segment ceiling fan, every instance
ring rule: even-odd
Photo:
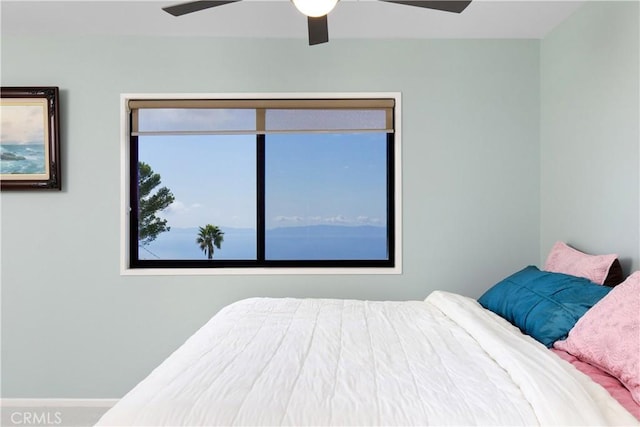
[[[307,16],[308,22],[308,29],[309,45],[314,45],[329,42],[328,30],[327,15],[339,0],[291,0],[299,11]],[[386,2],[438,10],[457,13],[461,13],[471,2],[470,0],[379,0]],[[211,0],[207,1],[192,1],[171,6],[164,7],[163,10],[174,16],[179,16],[230,3],[241,1],[242,0]]]

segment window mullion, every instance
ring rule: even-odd
[[[256,202],[257,215],[256,219],[257,223],[256,244],[256,254],[258,263],[263,264],[265,260],[265,241],[266,237],[265,230],[265,211],[266,213],[265,203],[265,135],[256,135],[256,186],[257,184],[256,192],[257,198]]]
[[[139,192],[138,185],[139,181],[138,172],[138,136],[130,136],[130,146],[129,159],[130,177],[129,190],[130,194],[129,213],[129,256],[131,265],[136,265],[139,260]]]
[[[387,241],[388,259],[392,266],[395,262],[395,208],[395,135],[389,132],[387,135]]]

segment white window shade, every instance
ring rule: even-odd
[[[129,107],[132,114],[131,129],[132,135],[211,134],[271,134],[276,133],[383,132],[394,133],[393,107],[394,99],[355,99],[337,100],[333,99],[275,100],[167,100],[155,99],[153,100],[129,100]]]
[[[386,117],[386,111],[382,109],[365,110],[355,109],[346,110],[338,109],[323,110],[319,109],[270,109],[266,111],[265,125],[267,133],[274,132],[329,132],[334,131],[369,132],[373,131],[386,132],[394,130],[387,128]]]
[[[232,110],[228,109],[180,108],[160,108],[146,109],[138,109],[138,131],[142,133],[147,132],[174,132],[245,131],[250,133],[256,130],[256,109],[236,109]]]

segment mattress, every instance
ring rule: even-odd
[[[98,425],[433,425],[636,425],[638,421],[601,387],[543,346],[498,316],[481,307],[476,301],[460,295],[436,291],[424,301],[384,302],[321,299],[255,298],[240,301],[225,307],[102,417]]]

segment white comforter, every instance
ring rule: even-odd
[[[98,425],[518,425],[632,425],[638,422],[601,388],[542,346],[468,298],[444,292],[434,292],[423,302],[374,302],[347,300],[289,299],[254,298],[235,303],[223,309],[163,363],[104,415]]]

